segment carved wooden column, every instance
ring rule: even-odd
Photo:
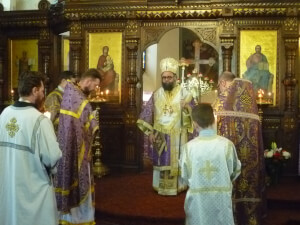
[[[51,48],[52,46],[50,38],[50,30],[47,28],[42,28],[40,31],[40,36],[38,44],[39,52],[39,71],[43,73],[44,74],[46,78],[45,85],[45,95],[47,95],[49,90],[50,75],[51,71],[50,67],[51,63]]]
[[[81,22],[77,21],[71,23],[70,32],[70,40],[69,38],[70,44],[70,51],[69,55],[70,59],[70,70],[74,72],[77,77],[80,77],[81,74],[83,69],[81,65],[81,58],[82,50],[81,52],[82,46],[81,26]]]
[[[235,38],[234,31],[234,27],[233,20],[231,19],[224,19],[222,22],[222,33],[220,36],[221,45],[222,53],[223,67],[223,71],[232,71],[232,62],[231,64],[232,58],[233,50]]]
[[[296,56],[298,48],[298,21],[297,17],[289,17],[285,19],[283,27],[284,35],[285,58],[286,66],[285,76],[282,82],[284,86],[285,93],[284,100],[284,113],[282,127],[284,135],[283,140],[283,147],[292,153],[292,157],[285,170],[285,173],[291,174],[295,174],[298,168],[299,153],[298,149],[299,145],[298,120],[298,110],[296,86],[298,82],[296,78]]]
[[[135,169],[139,169],[139,163],[140,155],[137,146],[137,128],[136,124],[137,118],[136,88],[138,81],[137,70],[137,66],[139,43],[139,34],[140,32],[138,22],[134,20],[128,20],[126,26],[125,35],[126,33],[126,38],[125,43],[127,60],[126,61],[126,70],[127,72],[126,77],[127,89],[126,87],[127,95],[127,101],[124,99],[127,104],[126,112],[125,117],[125,134],[124,138],[125,144],[125,151],[124,160],[125,166]],[[134,15],[128,15],[128,17],[134,17]]]
[[[285,77],[283,81],[283,83],[285,87],[285,111],[295,111],[297,107],[295,105],[295,89],[297,82],[295,75],[296,58],[296,54],[298,46],[298,39],[287,39],[285,40],[285,44],[286,70]]]
[[[138,163],[139,159],[138,155],[138,151],[136,143],[137,129],[136,124],[137,118],[136,95],[136,85],[138,81],[136,65],[137,65],[138,45],[138,39],[126,39],[126,45],[128,65],[128,70],[126,80],[128,87],[128,99],[126,112],[125,125],[125,132],[126,130],[125,139],[125,145],[126,143],[125,152],[125,164],[133,166],[138,168]]]
[[[137,40],[126,40],[127,45],[128,59],[128,69],[129,69],[127,78],[126,79],[126,80],[128,84],[128,98],[129,96],[128,104],[128,108],[132,109],[136,108],[136,99],[135,101],[136,95],[136,85],[138,81],[136,69],[137,53],[138,48],[137,44]]]
[[[229,43],[222,43],[222,47],[221,45],[222,51],[223,68],[223,71],[230,71],[231,73],[232,68],[231,70],[232,53],[233,48],[233,44]],[[224,39],[223,40],[224,42]]]

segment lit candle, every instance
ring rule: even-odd
[[[262,99],[264,94],[264,91],[261,89],[259,89],[258,92],[259,103],[261,104],[262,103]]]
[[[109,94],[109,90],[107,89],[105,93],[107,96]]]
[[[15,90],[11,89],[11,95],[12,101],[14,98],[14,91]]]
[[[101,96],[103,96],[103,92],[101,92]]]
[[[272,104],[273,100],[273,96],[272,98],[273,93],[272,92],[268,92],[268,103]]]

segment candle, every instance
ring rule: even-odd
[[[14,102],[14,91],[15,90],[11,89],[10,94],[10,101],[13,102]]]
[[[268,103],[272,104],[273,102],[273,93],[272,92],[268,92]]]
[[[11,89],[11,96],[13,100],[14,98],[14,91],[15,90]]]
[[[264,91],[261,89],[259,89],[258,92],[259,103],[261,104],[262,103],[262,99],[264,94]]]
[[[109,94],[109,90],[107,89],[105,92],[106,96],[107,95]]]

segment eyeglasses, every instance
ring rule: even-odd
[[[166,80],[166,79],[170,80],[174,78],[174,76],[164,76],[163,75],[162,80]]]

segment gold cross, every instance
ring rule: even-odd
[[[16,118],[12,118],[10,121],[10,123],[7,123],[5,127],[6,127],[6,131],[7,130],[10,137],[14,137],[17,132],[19,131],[19,127],[17,123],[16,125],[17,121]]]
[[[165,115],[168,113],[168,109],[169,110],[167,105],[165,105],[163,109],[164,116]]]
[[[173,113],[173,109],[172,106],[169,106],[166,104],[163,109],[163,111],[164,115],[170,114],[169,115]]]
[[[211,179],[213,175],[213,172],[217,172],[218,170],[217,168],[212,166],[211,162],[208,160],[205,161],[205,166],[200,169],[199,171],[200,173],[204,173],[204,175],[208,180],[212,180]]]

